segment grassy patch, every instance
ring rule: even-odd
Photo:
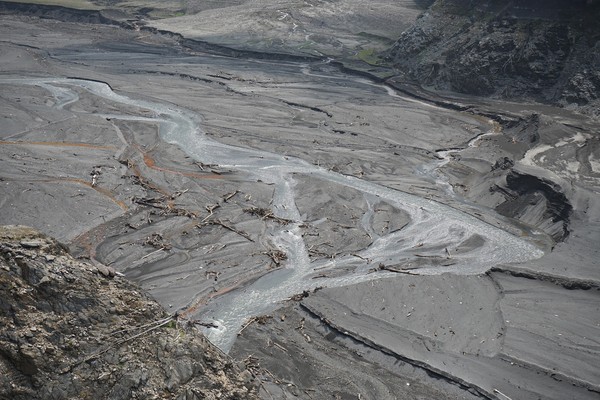
[[[377,66],[381,64],[381,60],[376,50],[371,48],[367,48],[369,49],[364,49],[360,50],[357,54],[357,57],[362,61],[368,64]]]

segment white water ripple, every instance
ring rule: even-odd
[[[272,311],[284,300],[297,293],[320,286],[335,287],[398,275],[384,272],[368,273],[368,266],[379,263],[392,264],[405,262],[415,257],[415,248],[430,249],[454,248],[475,235],[484,239],[482,246],[452,256],[453,265],[423,267],[416,274],[438,274],[446,272],[461,274],[480,274],[499,264],[520,262],[541,257],[544,253],[529,241],[446,205],[358,178],[339,174],[311,164],[301,159],[220,143],[206,136],[201,127],[201,117],[197,114],[171,104],[135,99],[116,93],[105,83],[76,79],[5,79],[0,82],[15,84],[34,85],[48,89],[57,98],[56,107],[64,107],[80,98],[69,86],[82,88],[94,95],[114,102],[137,107],[150,111],[154,116],[110,115],[114,119],[135,120],[158,124],[161,138],[167,142],[177,145],[196,160],[208,164],[216,164],[245,173],[251,179],[275,184],[273,207],[279,217],[291,219],[294,223],[282,228],[274,228],[268,231],[272,243],[287,254],[286,268],[274,271],[241,290],[231,292],[216,299],[198,312],[202,320],[212,320],[218,325],[218,329],[209,329],[205,332],[211,341],[225,351],[231,349],[240,328],[248,318]],[[311,262],[302,235],[302,220],[295,203],[294,182],[292,174],[299,174],[351,188],[363,193],[369,204],[368,210],[362,220],[362,225],[367,225],[373,214],[372,203],[378,198],[404,211],[410,216],[410,223],[399,231],[376,237],[372,245],[355,256],[343,256],[333,260],[320,260]],[[312,279],[316,271],[331,271],[344,268],[345,273],[332,278]]]

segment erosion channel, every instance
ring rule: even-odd
[[[548,256],[557,242],[552,220],[545,225],[507,212],[497,213],[499,188],[471,177],[488,176],[506,153],[522,151],[491,111],[495,105],[464,97],[459,102],[470,107],[444,107],[443,102],[411,97],[386,84],[345,70],[329,59],[278,59],[236,58],[185,48],[170,35],[106,26],[2,16],[0,92],[5,123],[0,128],[2,206],[0,222],[32,225],[68,244],[78,255],[111,266],[147,289],[165,308],[204,325],[204,333],[216,346],[264,372],[264,396],[319,398],[318,389],[340,398],[590,398],[598,394],[597,285],[592,275],[525,280],[511,267],[531,265]],[[587,138],[587,120],[566,112],[544,118],[565,121],[564,149],[577,148],[577,137]],[[532,172],[538,155],[549,146],[526,156],[512,173],[545,183],[547,176]],[[594,193],[572,189],[580,199],[594,197]],[[508,103],[501,105],[503,116],[516,106]],[[530,105],[537,115],[548,110]],[[576,137],[574,125],[585,132]]]

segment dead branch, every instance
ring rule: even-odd
[[[215,324],[210,322],[190,321],[195,325],[202,326],[208,328],[218,328],[218,325]]]
[[[321,246],[327,246],[333,248],[333,247],[334,246],[329,243],[326,242],[318,244],[312,245],[308,248],[308,252],[310,256],[314,257],[335,258],[335,254],[329,254],[325,252],[315,249]]]
[[[204,254],[208,254],[213,252],[221,250],[227,246],[224,244],[219,244],[221,245],[214,244],[207,249]]]
[[[209,218],[213,216],[214,210],[220,207],[220,204],[211,204],[213,205],[209,205],[205,206],[205,209],[210,213],[201,221],[203,222],[207,221]]]
[[[306,290],[305,289],[302,293],[296,294],[285,300],[290,301],[300,301],[305,298],[309,296],[311,294]]]
[[[411,272],[407,269],[400,269],[388,266],[382,263],[381,262],[377,268],[377,270],[385,270],[391,272],[404,274],[413,275],[418,275],[416,274]],[[412,268],[410,269],[415,269],[413,268]]]
[[[154,198],[144,198],[142,199],[134,197],[132,201],[138,204],[147,206],[155,208],[162,210],[166,207],[164,206],[166,205],[160,204],[166,200],[164,197]]]
[[[154,247],[158,249],[163,249],[168,250],[172,247],[171,244],[167,243],[163,237],[162,234],[158,233],[154,233],[145,238],[144,244],[153,246]]]
[[[142,325],[129,327],[111,332],[109,335],[103,337],[105,338],[108,336],[114,336],[120,333],[124,333],[127,332],[142,329],[153,326],[158,322],[156,321],[152,321],[150,322]],[[171,316],[167,318],[172,318],[172,316]],[[160,320],[163,321],[165,320]]]
[[[242,334],[245,329],[253,322],[254,322],[254,317],[252,318],[250,318],[241,328],[238,332],[237,334],[238,336]]]
[[[219,208],[222,206],[219,204],[211,204],[213,205],[209,205],[205,206],[205,209],[212,215],[215,209]]]
[[[155,189],[150,182],[143,178],[143,177],[136,175],[130,175],[131,180],[132,179],[133,183],[138,185],[142,187],[147,190],[153,190]],[[127,161],[126,163],[120,162],[124,164],[128,166],[128,168],[132,168],[135,164],[134,164],[128,160]]]
[[[264,325],[270,320],[273,318],[271,315],[262,315],[260,316],[252,317],[246,321],[246,322],[238,332],[238,335],[242,335],[240,334],[250,325],[255,322],[260,323],[258,324]]]
[[[273,318],[271,315],[263,315],[255,317],[255,321],[260,324],[263,325],[264,325]]]
[[[279,223],[283,225],[286,225],[292,222],[292,220],[275,216],[272,210],[265,208],[253,207],[248,208],[243,210],[243,211],[253,215],[261,217],[261,219],[269,219]]]
[[[312,248],[310,248],[309,247],[308,252],[311,257],[319,257],[328,258],[332,257],[332,255],[316,250]]]
[[[148,254],[147,254],[141,258],[142,260],[147,258],[157,253],[164,250],[169,250],[167,249],[163,247],[162,247],[158,249]]]
[[[233,232],[238,234],[239,235],[252,242],[254,242],[254,240],[245,232],[239,230],[231,226],[226,224],[220,220],[216,219],[215,220],[205,221],[202,222],[196,225],[196,227],[200,228],[204,226],[211,225],[218,225]]]
[[[164,240],[163,236],[159,233],[154,233],[145,238],[144,244],[154,246],[157,250],[145,255],[141,259],[145,259],[161,251],[167,251],[171,249],[172,245]]]
[[[206,169],[204,168],[210,169],[214,168],[218,168],[218,165],[216,164],[207,164],[200,162],[196,162],[192,163],[194,164],[200,168],[200,170],[204,171]]]
[[[361,259],[367,262],[368,263],[370,263],[371,260],[367,258],[360,256],[359,254],[353,253],[354,254],[350,254],[353,256]]]
[[[299,331],[301,335],[305,338],[305,339],[309,344],[311,341],[311,339],[309,335],[304,332],[305,324],[305,318],[302,318],[298,327],[294,328]]]
[[[269,256],[273,262],[277,267],[280,266],[281,262],[285,260],[287,260],[287,254],[284,252],[280,250],[275,250],[274,249],[260,253]]]
[[[215,282],[217,281],[219,276],[222,273],[218,271],[206,271],[205,275],[206,277],[206,279],[213,278]]]
[[[163,215],[168,214],[172,214],[180,216],[185,216],[194,219],[198,217],[197,213],[187,210],[183,208],[177,207],[170,203],[172,199],[166,196],[161,196],[153,198],[138,198],[134,197],[132,201],[138,204],[148,206],[157,209],[161,210]]]
[[[178,315],[177,313],[149,324],[145,324],[132,329],[136,330],[143,329],[142,331],[125,338],[115,341],[104,348],[78,361],[77,361],[61,371],[63,373],[71,372],[78,365],[88,362],[97,358],[111,349],[122,345],[130,341],[138,338],[144,335],[162,327],[173,321],[177,320]]]
[[[226,194],[223,197],[224,201],[226,202],[230,200],[232,198],[237,194],[241,192],[239,190],[235,190],[234,192]]]
[[[197,212],[190,211],[183,208],[176,207],[170,204],[168,204],[166,208],[164,213],[167,214],[173,214],[179,216],[184,216],[192,219],[196,219],[198,216]]]
[[[287,349],[286,349],[281,345],[275,342],[272,342],[274,346],[278,348],[283,351],[283,352],[288,353]]]
[[[189,189],[186,189],[182,191],[177,191],[175,192],[170,196],[171,200],[175,200],[174,199],[179,197],[189,191]]]

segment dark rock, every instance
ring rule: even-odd
[[[24,240],[20,241],[20,245],[26,248],[38,248],[40,247],[45,243],[43,242],[44,241],[32,239],[34,240]]]
[[[575,105],[590,113],[599,115],[600,72],[600,26],[597,22],[600,17],[600,3],[580,1],[542,1],[538,0],[516,1],[486,0],[477,2],[469,0],[437,0],[417,21],[413,27],[404,32],[391,49],[384,54],[385,59],[395,65],[398,71],[423,84],[434,88],[484,96],[491,95],[504,98],[525,98],[565,105]]]
[[[98,264],[97,263],[96,268],[99,274],[105,277],[110,278],[115,276],[114,270],[110,271],[112,270],[110,268],[100,264]]]
[[[40,355],[38,351],[31,345],[23,345],[19,350],[18,356],[15,360],[15,366],[19,371],[28,376],[35,375],[39,370],[37,365],[40,361]]]
[[[0,398],[13,400],[38,399],[128,399],[135,398],[178,399],[257,399],[257,387],[248,383],[248,376],[208,342],[194,326],[170,315],[138,287],[115,274],[111,267],[93,265],[73,259],[60,244],[29,227],[0,227]]]
[[[506,201],[496,208],[501,214],[511,217],[541,228],[557,242],[563,241],[570,235],[569,226],[573,207],[560,185],[549,180],[513,169],[507,174],[505,187],[498,187],[494,189],[505,195]]]
[[[491,168],[492,171],[497,170],[507,170],[513,167],[515,162],[511,159],[507,157],[500,157],[494,164]]]

